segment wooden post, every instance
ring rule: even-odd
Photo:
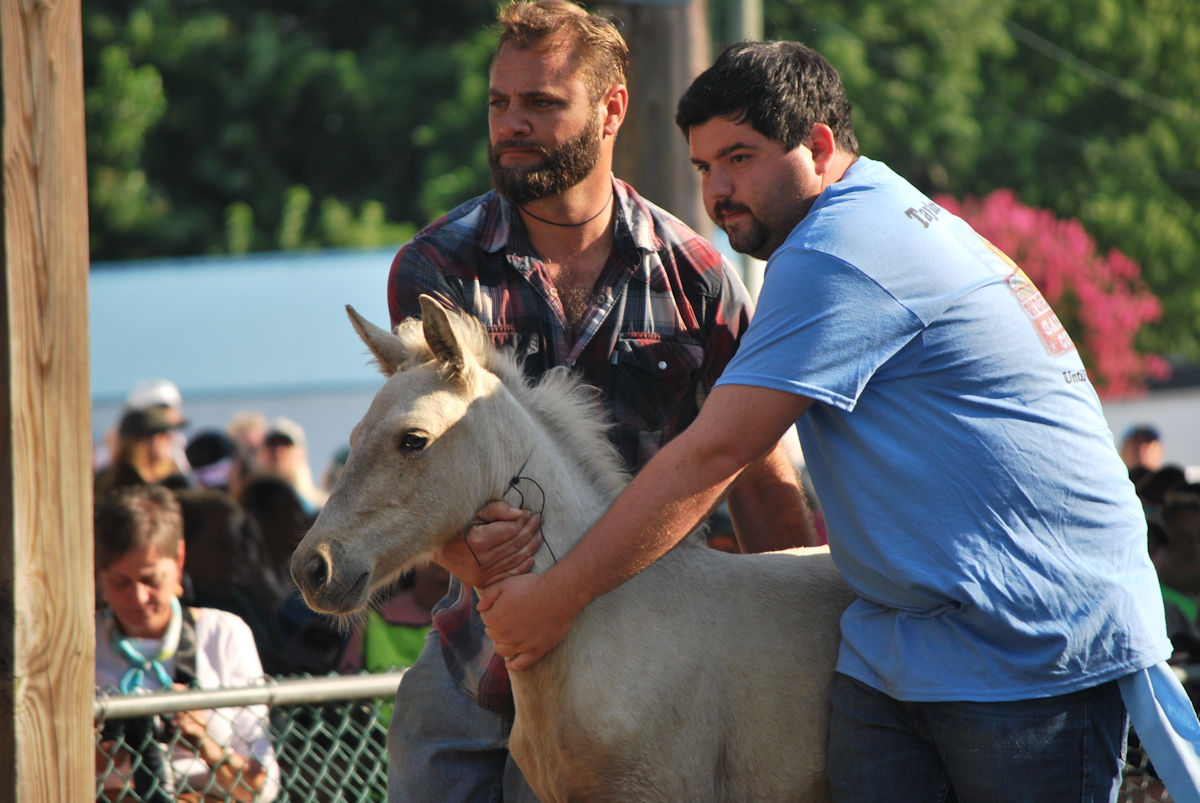
[[[697,174],[691,165],[687,145],[674,122],[677,100],[696,75],[708,66],[709,54],[705,0],[606,0],[600,9],[622,21],[622,33],[630,47],[630,108],[616,144],[614,171],[618,177],[630,182],[640,194],[669,211],[702,234],[711,230],[711,224],[704,212]]]
[[[4,348],[0,354],[0,800],[57,803],[94,799],[94,746],[91,713],[94,677],[94,653],[87,300],[88,242],[80,0],[0,0],[3,85],[3,280],[0,284],[0,331]]]

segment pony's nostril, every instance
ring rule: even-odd
[[[316,553],[310,557],[304,568],[304,579],[307,583],[309,588],[314,591],[320,589],[328,582],[330,573],[329,569],[329,565],[323,555]]]

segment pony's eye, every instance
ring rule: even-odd
[[[397,446],[400,451],[405,452],[415,452],[423,450],[427,444],[427,438],[423,435],[417,432],[410,431],[400,435],[397,441]]]

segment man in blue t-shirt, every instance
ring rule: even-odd
[[[742,470],[795,423],[826,519],[834,560],[860,598],[846,611],[834,693],[828,768],[835,801],[1116,799],[1127,721],[1125,681],[1159,665],[1170,653],[1154,569],[1147,556],[1145,519],[1074,344],[1036,287],[1008,257],[879,162],[860,157],[841,80],[823,56],[793,42],[735,44],[693,83],[680,102],[677,118],[702,179],[706,208],[737,250],[769,261],[756,317],[696,421],[652,460],[577,548],[548,573],[511,579],[485,590],[479,607],[498,652],[520,671],[559,641],[583,606],[661,556],[700,520]]]

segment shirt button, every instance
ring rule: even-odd
[[[666,370],[668,366],[666,361],[660,361],[657,363],[657,367],[661,370]]]

